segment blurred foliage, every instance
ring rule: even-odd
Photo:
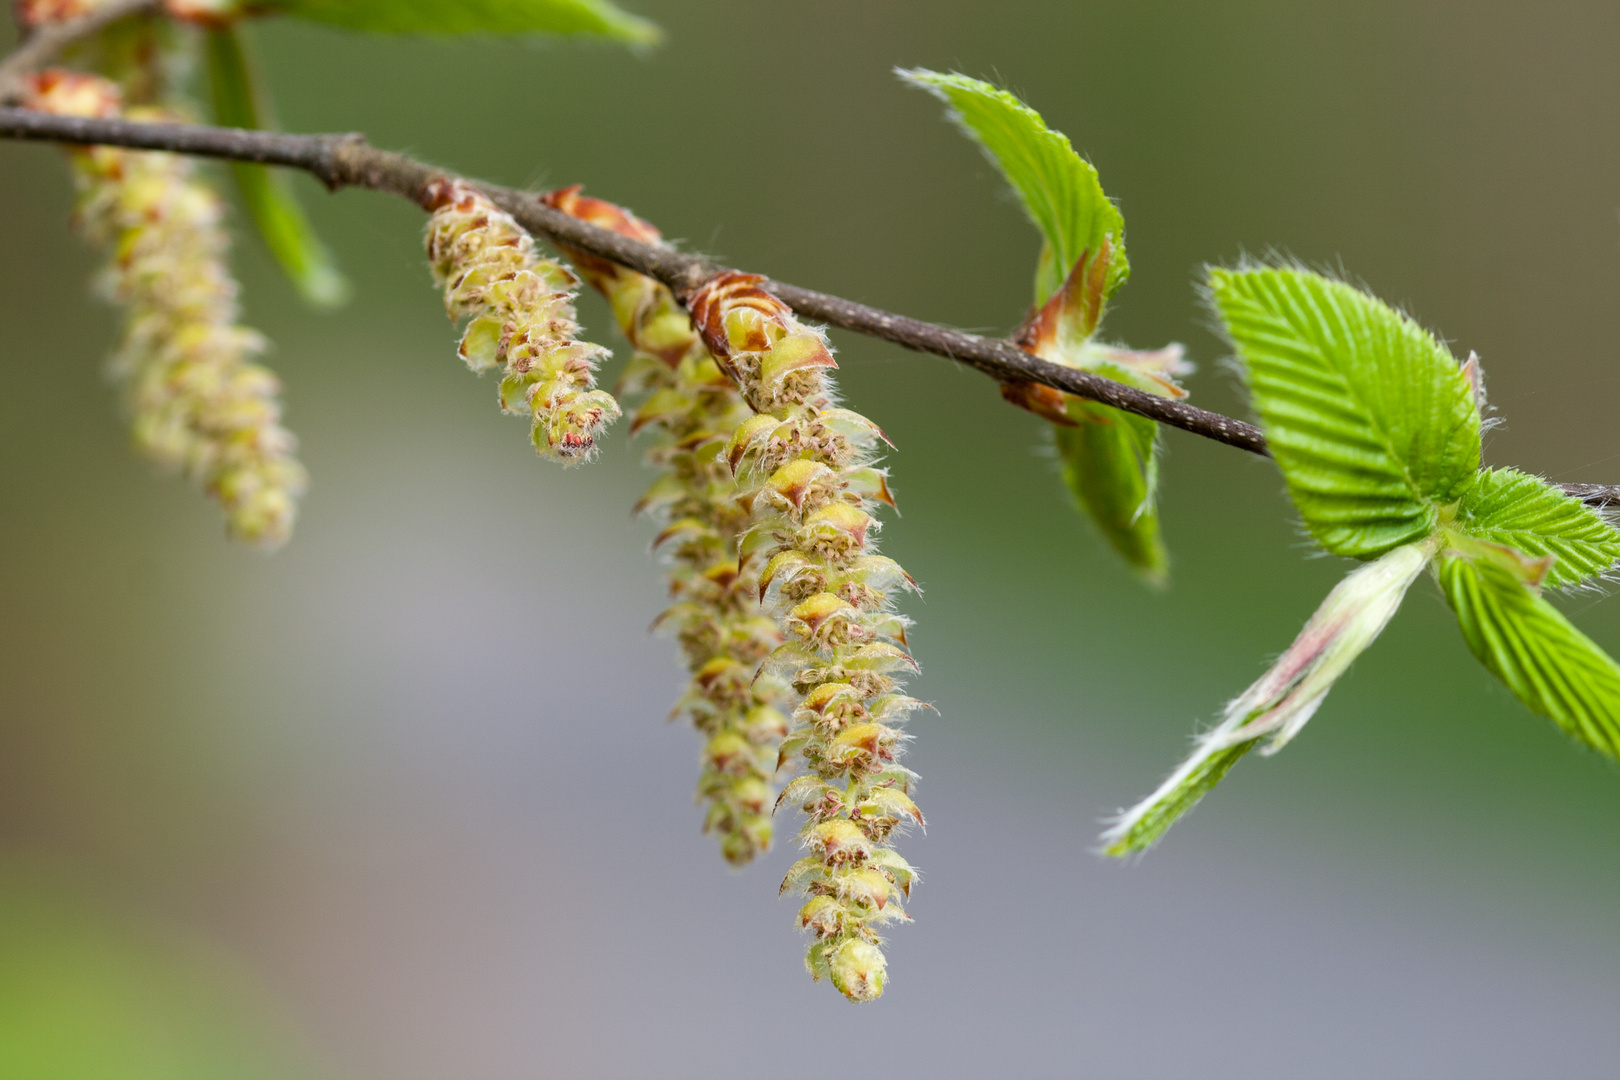
[[[653,23],[629,14],[606,0],[266,0],[259,8],[354,30],[372,32],[444,35],[461,34],[504,35],[543,34],[590,36],[648,45],[659,40],[660,33]]]
[[[282,1080],[313,1075],[290,1047],[287,1032],[273,1029],[265,1018],[275,1011],[228,959],[174,932],[139,926],[55,875],[15,863],[0,866],[0,1076],[17,1080]]]

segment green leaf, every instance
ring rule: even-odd
[[[1509,546],[1534,557],[1551,555],[1555,559],[1543,583],[1550,588],[1568,587],[1610,571],[1620,559],[1620,535],[1597,511],[1534,476],[1509,468],[1484,470],[1456,508],[1452,527],[1468,536]]]
[[[315,232],[284,175],[257,164],[233,162],[231,168],[244,204],[267,248],[307,301],[318,306],[337,306],[347,298],[350,287]],[[220,125],[250,129],[274,127],[264,90],[239,30],[232,25],[207,31],[207,52],[215,119]]]
[[[1330,552],[1366,560],[1431,534],[1437,525],[1438,507],[1458,501],[1475,481],[1480,455],[1480,417],[1472,389],[1448,349],[1407,316],[1352,286],[1300,268],[1211,269],[1211,297],[1243,364],[1254,405],[1294,501],[1309,531]]]
[[[1124,247],[1122,215],[1103,193],[1096,169],[1075,152],[1066,136],[1047,127],[1039,114],[1010,93],[985,82],[958,74],[945,74],[924,69],[896,69],[900,78],[937,96],[949,105],[951,118],[978,144],[1015,190],[1028,215],[1045,239],[1036,278],[1036,303],[1041,306],[1059,288],[1084,253],[1097,250],[1104,237],[1109,237],[1114,252],[1104,296],[1111,295],[1129,276]]]
[[[1168,559],[1161,535],[1155,502],[1158,468],[1158,425],[1153,421],[1084,399],[1069,398],[1067,414],[1078,427],[1053,426],[1054,438],[1062,463],[1062,475],[1079,508],[1089,516],[1115,550],[1151,584],[1159,586],[1167,581]],[[1130,373],[1111,364],[1095,369],[1108,378],[1134,385]]]
[[[606,0],[271,0],[258,8],[359,31],[435,35],[456,34],[594,36],[627,43],[646,45],[656,43],[662,35],[653,23],[626,12]]]
[[[1620,759],[1620,666],[1533,590],[1522,583],[1510,568],[1489,557],[1468,558],[1452,556],[1442,559],[1438,576],[1447,600],[1457,615],[1464,638],[1477,659],[1498,678],[1532,711],[1552,719],[1569,734],[1614,759]]]

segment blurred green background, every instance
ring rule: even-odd
[[[803,1077],[864,1063],[893,1076],[1608,1077],[1620,990],[1620,774],[1517,706],[1469,656],[1428,582],[1285,754],[1246,762],[1145,861],[1105,864],[1091,853],[1100,818],[1156,785],[1195,730],[1282,648],[1346,567],[1308,554],[1269,462],[1170,432],[1163,504],[1175,583],[1163,596],[1137,587],[1066,504],[1037,420],[1003,405],[989,380],[941,361],[836,332],[846,398],[890,433],[899,506],[882,539],[928,590],[911,608],[926,700],[913,754],[931,830],[903,848],[928,876],[893,940],[889,995],[857,1012],[801,973],[790,905],[774,896],[791,844],[741,876],[726,873],[689,804],[697,741],[662,719],[682,680],[670,644],[644,632],[661,603],[659,572],[628,509],[648,479],[621,427],[595,465],[565,472],[533,459],[523,429],[461,365],[420,254],[421,213],[396,198],[298,185],[358,291],[338,314],[309,312],[249,238],[237,246],[248,321],[268,332],[313,483],[293,545],[272,559],[227,544],[212,504],[133,457],[101,368],[117,316],[86,296],[96,259],[67,231],[68,173],[51,147],[0,145],[0,626],[0,1077]],[[645,57],[602,46],[369,39],[285,22],[255,28],[289,130],[366,130],[375,142],[511,185],[582,182],[730,263],[933,320],[1002,333],[1022,317],[1038,241],[978,153],[889,70],[915,64],[994,78],[1022,94],[1089,157],[1125,213],[1133,271],[1107,330],[1139,348],[1180,339],[1200,365],[1193,400],[1229,412],[1243,407],[1194,292],[1200,264],[1275,250],[1348,271],[1483,359],[1501,416],[1486,455],[1564,481],[1620,481],[1620,216],[1620,8],[1604,3],[753,3],[637,0],[669,38]],[[1588,593],[1563,604],[1600,644],[1620,650],[1620,606]],[[611,344],[606,307],[588,298],[583,319]]]

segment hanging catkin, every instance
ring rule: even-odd
[[[807,895],[798,922],[814,935],[805,962],[814,978],[828,977],[851,1001],[869,1001],[882,994],[887,971],[878,926],[905,917],[901,904],[916,875],[888,841],[909,822],[924,823],[908,793],[915,775],[896,762],[905,737],[898,725],[921,703],[899,691],[898,680],[916,667],[905,645],[908,620],[893,611],[893,594],[914,584],[897,563],[875,553],[876,503],[892,503],[884,472],[871,464],[883,434],[869,419],[835,405],[827,371],[836,365],[822,334],[799,323],[788,307],[761,287],[758,276],[729,272],[712,279],[693,296],[689,306],[706,342],[757,414],[739,427],[724,452],[752,516],[738,548],[744,566],[760,565],[760,592],[785,636],[765,670],[784,673],[798,698],[782,760],[796,760],[805,772],[784,790],[778,804],[797,804],[809,818],[799,837],[808,854],[792,867],[782,885]]]

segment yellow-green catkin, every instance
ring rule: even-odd
[[[231,535],[267,548],[288,540],[308,475],[293,456],[297,441],[280,423],[279,382],[271,371],[249,359],[265,350],[263,337],[237,323],[237,286],[225,263],[228,241],[220,198],[196,176],[191,161],[176,155],[101,146],[71,150],[80,196],[76,217],[87,235],[113,252],[101,284],[107,296],[127,311],[123,336],[110,364],[113,373],[126,387],[136,445],[159,462],[194,477],[223,507]],[[113,117],[153,121],[176,118],[152,109],[123,109],[118,87],[104,78],[60,70],[43,72],[30,80],[27,107],[61,115]]]
[[[570,465],[592,457],[601,431],[621,414],[613,395],[595,388],[595,369],[608,350],[577,339],[579,331],[573,301],[580,281],[562,263],[535,255],[533,238],[511,217],[465,181],[443,178],[430,184],[424,202],[432,212],[426,235],[428,257],[451,319],[470,316],[457,351],[470,368],[480,373],[499,366],[503,372],[498,396],[503,411],[530,417],[532,442],[541,456]]]
[[[829,978],[850,1001],[872,1001],[883,992],[887,971],[877,927],[907,917],[901,906],[916,873],[888,842],[909,823],[924,824],[909,792],[915,774],[896,763],[905,737],[899,725],[920,703],[899,690],[899,679],[917,668],[905,644],[908,620],[893,611],[893,593],[915,585],[898,564],[874,552],[875,503],[892,503],[884,472],[871,464],[884,435],[868,418],[836,406],[826,370],[836,366],[822,333],[801,324],[755,275],[727,272],[711,280],[690,299],[691,312],[710,350],[740,387],[755,416],[740,425],[724,451],[751,517],[738,548],[744,565],[760,564],[760,591],[787,639],[765,666],[786,673],[798,699],[781,758],[797,760],[805,772],[785,787],[778,805],[797,804],[809,818],[799,837],[807,855],[792,866],[781,887],[805,894],[798,923],[814,935],[805,963],[814,978]]]
[[[775,621],[762,612],[758,597],[758,567],[740,568],[736,542],[750,521],[724,453],[735,429],[752,415],[734,383],[721,369],[669,289],[653,279],[581,252],[568,252],[583,278],[609,300],[622,331],[636,351],[620,383],[620,392],[644,395],[630,422],[632,431],[649,430],[653,440],[645,459],[661,474],[636,506],[662,526],[656,544],[670,565],[669,586],[672,602],[656,623],[679,641],[692,679],[676,710],[705,735],[698,795],[706,804],[704,828],[717,836],[723,857],[734,866],[742,866],[770,847],[779,747],[787,732],[787,687],[778,677],[756,674],[761,663],[783,641]],[[575,186],[548,194],[544,201],[563,212],[646,243],[661,243],[657,229],[612,203],[582,195]]]

